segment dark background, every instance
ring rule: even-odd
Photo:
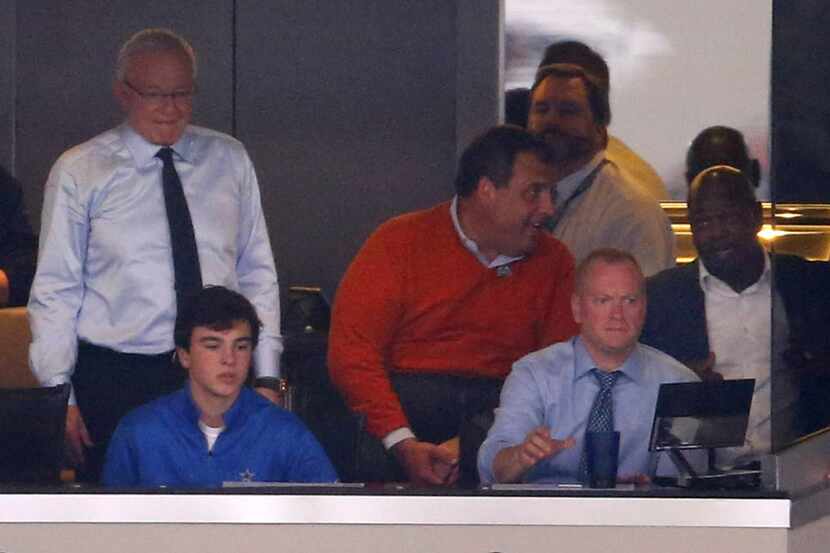
[[[772,55],[771,118],[772,198],[778,202],[830,202],[830,103],[828,87],[830,80],[830,41],[830,4],[822,0],[773,0],[773,50]]]

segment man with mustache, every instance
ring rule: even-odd
[[[693,241],[700,257],[695,262],[662,272],[647,281],[648,312],[641,340],[685,363],[704,379],[756,378],[746,446],[718,451],[718,462],[725,467],[752,461],[769,451],[774,434],[783,440],[794,431],[798,434],[814,430],[828,423],[826,366],[830,351],[827,329],[830,325],[830,266],[824,262],[811,262],[792,255],[769,255],[756,237],[762,226],[762,206],[754,197],[752,182],[738,169],[722,165],[708,168],[694,178],[689,188],[688,209]]]
[[[498,402],[499,389],[513,362],[530,351],[572,336],[577,331],[568,304],[573,285],[573,261],[565,246],[545,233],[542,224],[554,211],[551,189],[557,177],[545,144],[520,127],[502,126],[488,130],[467,147],[460,160],[453,201],[390,219],[371,235],[351,263],[337,291],[329,339],[328,362],[331,377],[352,410],[365,415],[367,431],[373,436],[382,464],[388,461],[389,471],[379,478],[411,481],[417,485],[452,485],[459,476],[458,461],[474,475],[476,445],[466,448],[465,433],[460,434],[460,446],[453,441],[465,420],[489,414]]]
[[[628,175],[627,180],[645,194],[659,201],[669,199],[669,194],[663,181],[651,165],[621,139],[609,133],[606,149],[606,158],[616,164],[620,171]],[[577,65],[594,76],[606,82],[610,82],[610,73],[608,65],[602,56],[586,44],[575,40],[559,40],[546,47],[539,67],[556,63],[565,63]],[[506,91],[505,96],[505,122],[512,123],[526,128],[529,114],[531,90],[527,88],[519,88]]]
[[[563,176],[557,183],[557,212],[550,221],[549,226],[555,236],[568,246],[578,263],[596,248],[609,247],[631,252],[647,277],[675,264],[675,241],[668,219],[657,201],[641,192],[629,181],[629,177],[606,158],[605,152],[608,142],[607,126],[610,122],[609,83],[581,66],[564,63],[555,63],[540,67],[532,89],[528,128],[533,133],[543,138],[550,147],[558,170]]]

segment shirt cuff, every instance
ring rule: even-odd
[[[406,439],[412,438],[416,438],[410,428],[406,427],[401,427],[391,432],[384,437],[382,441],[385,448],[389,450],[398,443]]]
[[[281,378],[281,370],[280,363],[281,355],[274,349],[267,348],[267,344],[262,343],[256,349],[254,355],[254,371],[255,377],[268,377]],[[261,347],[265,349],[260,350]]]

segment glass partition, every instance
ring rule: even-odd
[[[530,86],[545,47],[556,40],[579,39],[603,54],[610,68],[612,120],[609,131],[648,161],[664,181],[672,201],[663,201],[678,241],[678,264],[692,262],[696,257],[686,210],[685,156],[690,143],[700,130],[712,125],[726,125],[742,131],[752,156],[761,162],[761,182],[755,194],[763,202],[764,226],[758,237],[772,256],[775,295],[770,315],[771,381],[770,402],[772,451],[778,451],[830,424],[828,369],[830,365],[830,282],[825,278],[830,251],[830,194],[826,153],[830,144],[830,112],[824,91],[830,71],[830,61],[814,54],[828,49],[826,8],[819,0],[795,4],[786,0],[721,2],[714,0],[681,5],[627,0],[594,0],[578,3],[544,0],[505,0],[505,91]]]
[[[587,0],[579,3],[562,0],[505,0],[505,90],[530,86],[545,47],[556,40],[575,39],[587,43],[604,55],[610,68],[612,120],[609,130],[649,162],[663,179],[672,199],[685,201],[684,160],[689,143],[702,129],[715,124],[735,127],[743,132],[754,157],[758,158],[766,170],[768,160],[770,65],[772,11],[770,2],[704,0],[700,2],[667,4],[656,0]],[[760,199],[769,199],[768,174],[764,169],[759,194]]]

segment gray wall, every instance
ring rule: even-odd
[[[0,65],[12,79],[0,81],[0,158],[23,182],[33,223],[38,226],[43,184],[53,161],[62,151],[116,124],[121,119],[111,95],[112,63],[119,44],[134,31],[147,26],[168,26],[190,39],[201,59],[194,122],[237,135],[248,147],[258,171],[266,215],[282,284],[320,284],[331,293],[347,264],[372,229],[392,215],[428,205],[451,196],[457,149],[477,132],[497,121],[499,95],[499,0],[392,0],[324,0],[265,2],[249,0],[123,1],[0,0],[4,15],[0,23]]]
[[[15,61],[15,14],[16,2],[12,0],[0,0],[0,13],[4,15],[0,19],[0,164],[7,168],[12,169],[14,158],[14,108],[14,91],[13,80]]]

